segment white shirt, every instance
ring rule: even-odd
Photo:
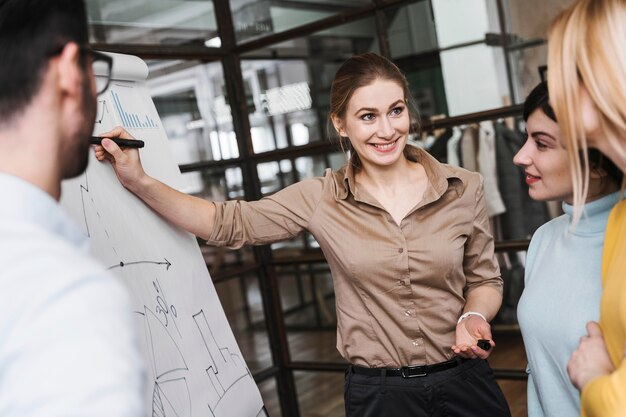
[[[38,188],[15,177],[0,173],[0,371],[0,416],[5,417],[144,416],[143,393],[143,364],[136,338],[129,298],[124,288],[87,254],[88,241],[50,196]]]

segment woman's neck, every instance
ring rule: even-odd
[[[355,177],[357,181],[377,189],[391,189],[405,185],[407,183],[414,181],[411,174],[413,163],[404,157],[401,157],[395,164],[388,166],[379,166],[368,164],[363,164],[356,172]]]
[[[589,183],[589,187],[585,203],[593,202],[610,194],[616,191],[620,188],[620,184],[606,177],[601,178],[590,178]],[[573,203],[573,196],[570,198],[565,200],[566,203],[572,205]]]

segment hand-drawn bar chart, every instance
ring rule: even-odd
[[[133,96],[130,94],[125,94],[125,90],[129,89],[132,90],[132,87],[123,86],[122,88],[111,88],[111,96],[113,101],[113,105],[119,117],[119,121],[124,128],[137,129],[154,129],[159,127],[152,118],[146,113],[137,113],[136,103],[129,103],[127,100]],[[135,110],[135,112],[127,112],[124,108],[131,108]]]

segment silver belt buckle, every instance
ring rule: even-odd
[[[401,374],[403,378],[408,378],[423,377],[428,375],[428,372],[426,370],[426,365],[418,365],[416,366],[406,366],[401,368]]]

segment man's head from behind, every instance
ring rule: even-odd
[[[59,87],[50,88],[64,98],[72,94],[66,94],[65,86],[73,83],[64,82],[63,77],[67,72],[62,65],[55,69],[59,77],[47,77],[51,60],[62,61],[64,57],[74,56],[73,68],[77,68],[75,80],[80,79],[80,87],[73,90],[78,92],[75,106],[80,114],[74,114],[74,118],[66,117],[68,122],[60,126],[64,136],[60,150],[64,153],[68,153],[61,164],[61,178],[68,178],[82,173],[86,167],[88,150],[87,137],[91,131],[95,109],[95,100],[93,92],[91,73],[87,69],[90,62],[83,51],[88,42],[88,28],[84,0],[0,0],[0,131],[28,121],[21,119],[40,93],[49,78],[58,81]],[[54,107],[55,100],[49,100],[47,108]],[[74,126],[67,127],[70,119]],[[62,117],[70,113],[66,110]]]

